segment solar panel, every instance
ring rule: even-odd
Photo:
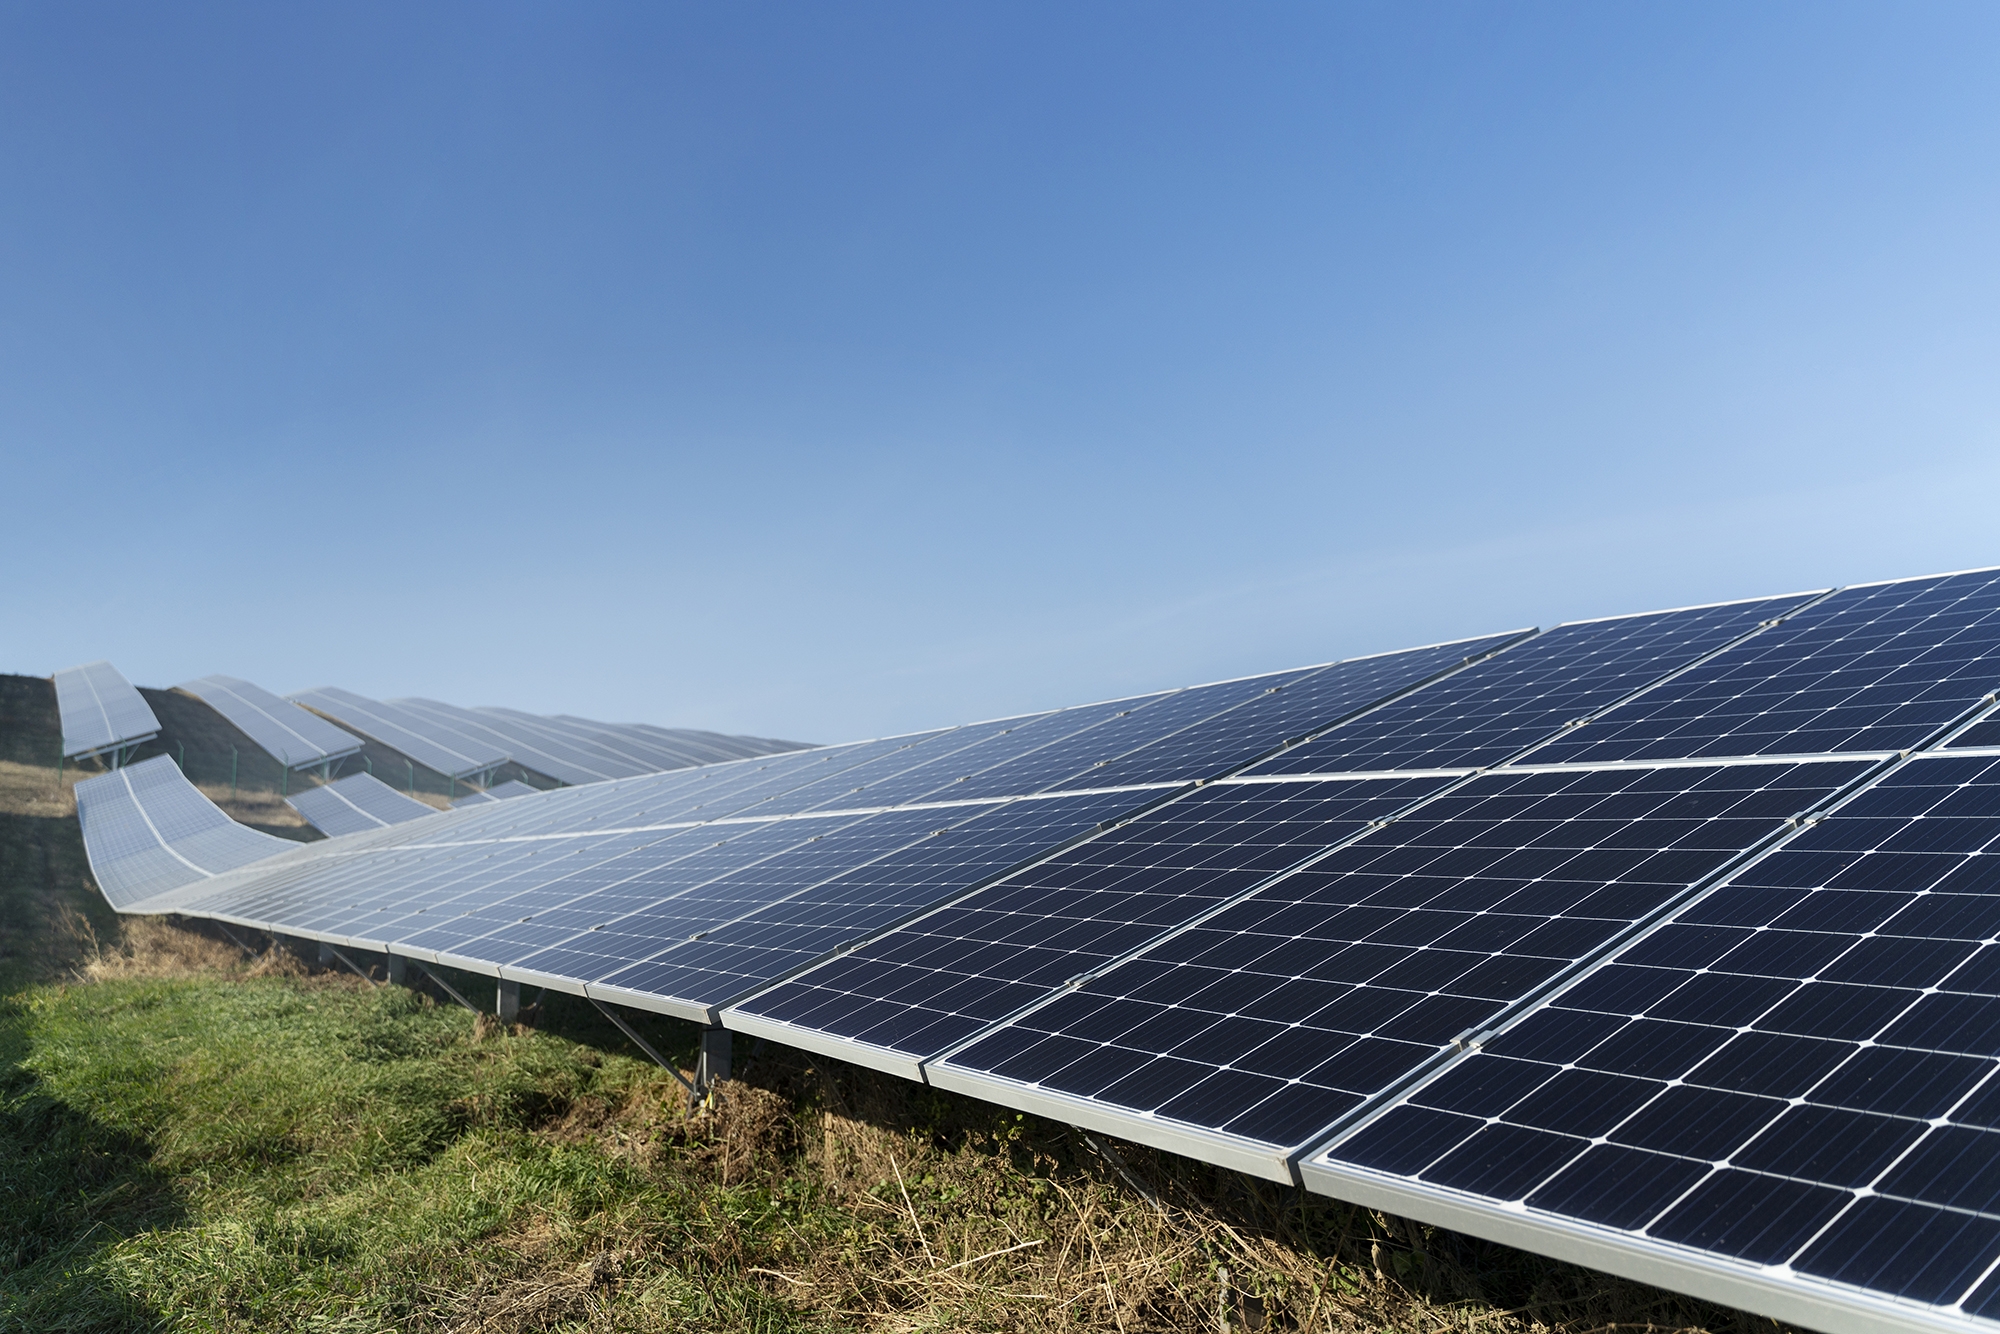
[[[1869,768],[1862,762],[1593,770],[1504,770],[1480,775],[1167,939],[927,1068],[931,1083],[1048,1109],[1166,1148],[1205,1144],[1204,1157],[1286,1180],[1291,1157],[1337,1121],[1650,915]]]
[[[803,967],[848,942],[888,926],[956,892],[969,891],[1130,811],[1134,798],[1127,790],[1033,798],[973,808],[970,817],[740,916],[602,982],[609,987],[683,997],[712,1011],[754,988]],[[941,812],[934,819],[945,819],[963,812]]]
[[[486,789],[470,793],[451,802],[454,808],[488,803],[537,794],[540,790],[522,781],[511,779]]]
[[[362,740],[332,725],[315,714],[240,678],[217,674],[184,683],[177,688],[202,700],[271,756],[290,769],[315,765],[359,752]]]
[[[473,735],[408,710],[330,686],[296,693],[289,698],[403,754],[423,766],[451,778],[462,778],[499,767],[509,759],[505,750],[484,737]]]
[[[1213,777],[1279,747],[1325,729],[1362,710],[1459,667],[1476,662],[1530,636],[1532,631],[1513,632],[1334,663],[1285,684],[1274,684],[1229,709],[1144,745],[1056,785],[1058,789],[1189,780]]]
[[[394,790],[365,772],[304,790],[285,799],[312,826],[331,837],[399,824],[438,813],[437,809]]]
[[[1565,624],[1289,751],[1251,771],[1258,773],[1328,773],[1483,766],[1498,763],[1551,736],[1559,729],[1758,629],[1760,623],[1792,613],[1816,595],[1805,594],[1673,611]]]
[[[1210,910],[1246,889],[1443,786],[1450,779],[1410,777],[1371,781],[1225,783],[1203,788],[961,900],[951,903],[733,1008],[727,1022],[736,1028],[907,1074],[924,1058],[1045,995],[1064,982]]]
[[[1916,747],[2000,685],[2000,570],[1849,587],[1745,643],[1672,679],[1548,747],[1537,759],[1583,762],[1690,757],[1884,751]]]
[[[290,841],[263,834],[232,821],[186,780],[172,758],[160,756],[79,782],[74,789],[86,853],[99,888],[111,905],[123,912],[167,890],[193,884],[298,846]]]
[[[1307,1182],[1346,1198],[1403,1199],[1406,1213],[1449,1208],[1460,1227],[1495,1236],[1509,1223],[1548,1234],[1541,1245],[1594,1246],[1592,1263],[1624,1272],[1673,1270],[1681,1288],[1827,1328],[1964,1328],[1964,1316],[2000,1317],[2000,1082],[2000,857],[2000,755],[1918,755],[1566,987],[1306,1165]]]
[[[108,661],[98,661],[54,673],[61,727],[64,758],[75,758],[138,744],[157,735],[161,726],[141,695]]]

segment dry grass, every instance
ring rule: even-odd
[[[0,812],[38,818],[64,818],[75,814],[74,788],[77,781],[92,776],[91,771],[79,772],[74,768],[67,768],[58,783],[55,771],[48,767],[0,759]]]

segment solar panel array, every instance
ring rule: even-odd
[[[1311,728],[1314,709],[1335,719],[1497,650],[1515,634],[960,728],[618,780],[467,807],[390,829],[357,833],[218,882],[194,885],[145,904],[145,910],[196,913],[364,948],[382,948],[697,1018],[834,949],[986,881],[1219,772],[1212,749],[1196,743],[1205,728],[1228,727],[1261,756]],[[1147,781],[1083,788],[1075,781],[1111,760]],[[1310,696],[1286,691],[1311,681]]]
[[[324,687],[297,693],[288,698],[378,742],[447,777],[461,779],[497,768],[509,760],[505,749],[490,738],[477,735],[391,703],[376,701],[338,688]]]
[[[437,809],[398,792],[366,772],[304,790],[286,798],[288,804],[317,829],[330,837],[391,826],[435,814]]]
[[[54,673],[64,758],[75,758],[136,745],[157,735],[161,725],[141,695],[108,661],[98,661]]]
[[[201,699],[271,756],[290,769],[315,765],[356,753],[363,747],[360,739],[336,727],[310,711],[239,678],[217,674],[184,683],[178,688]]]
[[[1831,1330],[1996,1328],[2000,1308],[2000,870],[2000,621],[2000,573],[1983,571],[1568,625],[967,727],[540,793],[314,845],[133,900],[138,911],[183,911],[418,957],[728,1026],[1214,1162]]]

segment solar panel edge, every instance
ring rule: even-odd
[[[1782,601],[1788,598],[1797,598],[1805,600],[1786,615],[1794,614],[1850,586],[1833,586],[1817,589],[1797,590],[1784,593],[1762,595],[1675,607],[1655,608],[1638,612],[1617,614],[1599,617],[1578,618],[1558,623],[1553,629],[1576,625],[1587,625],[1652,616],[1662,616],[1694,611],[1711,610],[1762,602]]]
[[[1943,1308],[1917,1306],[1862,1289],[1800,1275],[1779,1266],[1757,1266],[1688,1247],[1627,1234],[1541,1210],[1475,1203],[1459,1193],[1360,1167],[1324,1161],[1317,1154],[1298,1164],[1302,1185],[1316,1193],[1747,1311],[1831,1334],[1992,1334],[1995,1324]]]
[[[1840,586],[1832,591],[1837,592],[1859,589],[1886,587],[1893,585],[1950,579],[1977,574],[2000,574],[2000,565],[1982,567],[1971,567],[1963,569],[1863,582]]]
[[[734,1005],[721,1008],[717,1022],[734,1033],[764,1039],[919,1083],[925,1082],[923,1060],[892,1049],[816,1030],[807,1029],[739,1010]]]
[[[1295,1150],[1164,1118],[1119,1111],[1094,1101],[1039,1086],[1026,1086],[983,1071],[954,1066],[936,1059],[919,1062],[920,1079],[931,1086],[1180,1155],[1286,1185],[1299,1185]]]

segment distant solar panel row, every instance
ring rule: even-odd
[[[338,688],[326,687],[294,694],[292,700],[363,733],[439,773],[460,780],[491,771],[510,761],[565,784],[575,785],[801,749],[796,743],[622,724],[605,724],[568,717],[544,717],[501,708],[467,709],[418,696],[378,702]]]
[[[242,679],[224,675],[213,675],[181,684],[180,689],[202,699],[267,753],[290,769],[319,764],[359,752],[362,741],[303,708]]]
[[[1982,859],[2000,845],[2000,755],[1967,751],[2000,678],[2000,574],[1977,572],[1570,625],[967,727],[543,793],[296,849],[127,904],[199,914],[458,965],[754,1032],[1237,1168],[1528,1245],[1825,1328],[1993,1329],[2000,1253],[2000,1138],[1980,1099],[2000,1052],[2000,992],[1980,961],[2000,937]]]
[[[64,758],[87,756],[138,744],[159,734],[159,722],[137,690],[108,662],[98,661],[54,673]]]

